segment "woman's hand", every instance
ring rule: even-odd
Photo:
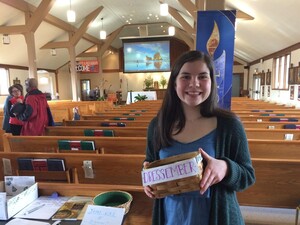
[[[203,149],[199,148],[199,152],[200,152],[203,158],[207,163],[203,174],[202,179],[200,182],[200,194],[202,194],[211,186],[219,182],[226,176],[228,167],[226,162],[223,160],[219,160],[212,157],[207,154]]]
[[[152,198],[153,200],[155,197],[155,196],[151,187],[149,186],[144,186],[144,191],[148,197]],[[145,161],[143,164],[144,169],[146,166],[147,165],[150,163]]]
[[[19,98],[17,100],[18,103],[23,103],[23,100]]]

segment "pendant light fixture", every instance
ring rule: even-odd
[[[167,3],[163,3],[161,4],[160,5],[160,15],[163,16],[168,16],[169,12],[168,11],[168,4]]]
[[[106,32],[103,28],[103,18],[101,18],[102,28],[100,31],[100,39],[103,39],[101,40],[106,39]]]
[[[173,26],[169,26],[168,29],[168,33],[170,36],[174,36],[175,34],[175,27]]]
[[[72,10],[71,5],[71,0],[70,1],[70,8],[67,12],[67,18],[68,22],[75,22],[76,20],[76,14],[74,10]]]
[[[169,36],[174,36],[175,34],[175,28],[172,24],[172,17],[171,15],[171,19],[170,26],[168,28],[168,32]]]

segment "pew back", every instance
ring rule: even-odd
[[[147,133],[147,127],[106,127],[76,126],[69,127],[67,126],[52,126],[54,127],[49,126],[51,127],[46,127],[46,128],[45,132],[46,136],[84,136],[84,130],[111,130],[113,131],[115,136],[118,137],[146,137]]]
[[[293,136],[293,140],[300,140],[300,130],[294,129],[261,129],[249,128],[245,128],[245,129],[247,136],[248,139],[264,139],[281,140],[285,140],[287,134],[292,134]]]
[[[13,136],[8,134],[4,134],[3,137],[4,147],[4,151],[7,152],[58,152],[58,141],[61,140],[94,141],[96,148],[107,154],[107,153],[120,154],[137,154],[144,155],[146,147],[146,137],[96,137],[88,136],[90,137],[80,136]],[[68,152],[73,153],[77,151],[70,151]]]
[[[63,123],[66,126],[103,126],[103,124],[112,123],[124,123],[126,127],[148,127],[150,121],[149,120],[145,121],[145,120],[132,121],[128,120],[124,121],[108,120],[68,120]]]
[[[259,206],[267,207],[288,208],[295,208],[299,205],[300,193],[300,180],[299,176],[300,172],[300,160],[276,159],[264,159],[252,158],[253,168],[254,166],[256,177],[256,183],[250,188],[243,192],[238,192],[237,194],[240,205]]]

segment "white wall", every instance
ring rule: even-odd
[[[299,85],[291,85],[294,86],[294,98],[290,100],[290,92],[291,86],[290,84],[288,90],[273,90],[271,85],[270,97],[267,97],[267,85],[263,86],[265,94],[263,97],[261,94],[261,100],[262,100],[274,103],[282,104],[286,104],[291,106],[295,106],[300,109],[300,99],[298,100]],[[272,72],[272,67],[273,59],[270,59],[254,65],[253,64],[250,68],[249,77],[249,87],[253,88],[253,75],[256,69],[258,69],[258,72],[262,72],[263,69],[265,73],[268,69]],[[296,50],[291,52],[291,63],[295,66],[299,65],[300,57],[300,49]],[[273,84],[274,74],[272,73],[271,83]],[[251,97],[252,95],[254,93],[251,93]]]

